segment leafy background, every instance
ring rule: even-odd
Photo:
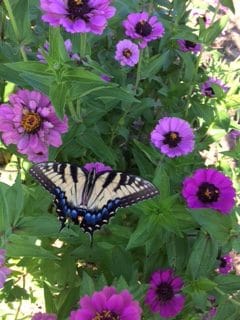
[[[201,319],[210,307],[207,300],[208,295],[216,295],[218,310],[215,319],[240,319],[239,276],[234,274],[223,276],[216,274],[219,253],[234,250],[239,253],[240,236],[238,220],[239,206],[235,207],[231,215],[225,216],[210,210],[188,210],[180,194],[182,180],[196,169],[204,166],[205,159],[200,155],[215,141],[219,150],[217,162],[211,164],[232,178],[235,188],[239,191],[239,168],[234,161],[239,162],[239,142],[229,151],[221,152],[219,141],[233,128],[240,129],[237,119],[240,99],[239,90],[239,60],[226,61],[222,53],[213,48],[214,41],[221,34],[228,22],[228,15],[218,15],[216,8],[210,7],[214,17],[213,23],[207,30],[202,22],[194,26],[188,15],[197,2],[179,0],[137,1],[113,0],[117,13],[102,36],[87,35],[86,48],[80,35],[70,35],[57,28],[53,29],[41,22],[41,14],[38,0],[4,0],[0,5],[0,25],[2,37],[0,43],[0,101],[7,101],[8,94],[19,88],[37,89],[49,96],[60,118],[66,113],[69,118],[70,128],[63,138],[63,145],[59,148],[50,150],[49,160],[65,161],[82,164],[93,161],[102,161],[116,169],[134,173],[152,181],[160,190],[159,197],[120,211],[111,222],[95,235],[93,248],[90,248],[89,237],[73,225],[59,232],[59,226],[50,196],[29,177],[28,170],[31,164],[11,146],[7,148],[1,144],[1,155],[8,168],[16,168],[18,173],[16,181],[11,186],[0,183],[0,231],[2,246],[6,247],[10,267],[13,271],[0,295],[4,305],[2,319],[26,319],[31,317],[31,309],[22,308],[25,302],[39,305],[48,312],[56,313],[59,320],[66,320],[82,295],[91,293],[107,284],[113,284],[120,290],[126,288],[143,304],[144,296],[151,273],[160,268],[172,267],[185,281],[184,293],[187,299],[184,310],[175,319]],[[113,59],[116,42],[124,37],[121,21],[131,12],[137,12],[144,9],[157,15],[165,28],[165,36],[159,41],[154,41],[143,53],[142,65],[134,68],[123,68]],[[190,122],[195,131],[196,145],[194,152],[184,157],[173,159],[164,157],[150,145],[149,136],[158,119],[166,115],[180,117]],[[226,97],[218,90],[216,98],[208,99],[202,96],[198,85],[207,79],[210,74],[220,78],[231,87]],[[179,51],[175,39],[183,39],[202,43],[205,49],[199,56]],[[79,52],[82,58],[79,64],[69,60],[63,41],[68,38],[72,40],[75,52]],[[47,38],[50,43],[50,50],[46,65],[37,61],[36,52]],[[159,315],[153,315],[144,307],[144,319],[160,319]],[[221,0],[222,4],[234,11],[232,0]],[[100,77],[101,73],[110,76],[112,80],[105,83]]]

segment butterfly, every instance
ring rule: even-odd
[[[92,237],[95,230],[100,229],[103,225],[108,223],[111,218],[119,208],[123,208],[145,199],[152,198],[160,193],[152,183],[137,176],[118,171],[103,171],[97,173],[95,169],[89,171],[83,167],[78,166],[74,164],[53,162],[44,162],[34,165],[30,170],[30,174],[46,189],[55,196],[54,201],[59,219],[64,227],[67,220],[71,220],[80,227]]]

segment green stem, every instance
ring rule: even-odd
[[[81,58],[85,57],[86,51],[86,45],[87,35],[86,33],[82,33],[80,36],[80,56]]]
[[[140,49],[139,60],[137,68],[136,80],[135,85],[135,92],[136,92],[138,87],[141,75],[141,71],[142,61],[143,50]]]
[[[13,29],[14,32],[17,40],[20,45],[20,36],[19,32],[14,15],[12,9],[11,4],[10,6],[9,0],[3,0],[5,6],[9,16]],[[20,51],[24,61],[27,61],[27,57],[25,51],[24,52],[24,48],[21,44],[20,47]]]

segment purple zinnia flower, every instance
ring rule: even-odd
[[[9,96],[9,103],[3,104],[0,105],[0,131],[2,134],[2,140],[6,145],[13,144],[17,145],[17,149],[20,153],[28,155],[29,160],[35,162],[40,162],[48,160],[48,147],[50,146],[59,147],[62,143],[61,134],[67,132],[68,127],[67,122],[67,117],[65,116],[63,120],[59,120],[56,115],[53,107],[48,97],[38,91],[20,90],[18,92]]]
[[[139,13],[132,13],[128,15],[126,20],[123,21],[123,25],[125,29],[125,34],[133,39],[140,39],[140,44],[139,44],[141,48],[145,48],[150,41],[163,37],[164,31],[165,31],[163,26],[159,21],[158,23],[158,18],[155,16],[149,17],[148,13],[146,12],[143,12]]]
[[[208,97],[214,97],[215,95],[214,89],[213,85],[218,86],[225,92],[227,92],[229,89],[221,80],[216,78],[211,77],[201,85],[200,89],[202,94]]]
[[[93,170],[94,168],[96,172],[97,173],[105,171],[112,171],[112,168],[111,167],[104,164],[105,163],[97,162],[91,162],[93,163],[88,163],[84,165],[84,168],[89,171]]]
[[[80,61],[80,58],[78,54],[72,52],[72,43],[70,39],[68,39],[64,41],[65,48],[67,52],[70,59],[74,61]],[[46,63],[46,60],[43,54],[43,52],[47,55],[48,55],[49,49],[49,42],[47,41],[46,40],[42,49],[38,49],[38,54],[36,55],[40,62],[45,63]]]
[[[228,254],[223,255],[225,256],[221,256],[219,260],[220,260],[219,267],[217,270],[218,272],[222,274],[226,274],[230,273],[233,269],[233,258]]]
[[[179,277],[175,277],[171,268],[166,270],[159,270],[152,274],[150,285],[145,298],[145,303],[149,305],[152,312],[159,313],[161,317],[166,318],[174,317],[181,312],[183,308],[185,300],[184,296],[180,292],[183,286],[183,280]]]
[[[194,136],[193,131],[188,122],[179,118],[173,117],[165,117],[160,119],[158,123],[154,129],[151,133],[151,140],[152,144],[164,154],[171,158],[181,156],[189,153],[193,151],[194,145]]]
[[[49,23],[50,25],[55,27],[59,26],[63,26],[67,32],[74,33],[84,33],[91,32],[95,34],[102,34],[104,30],[107,25],[107,20],[114,16],[116,10],[114,7],[110,6],[111,0],[40,0],[40,6],[44,13],[42,17],[42,20]]]
[[[211,169],[199,169],[195,171],[192,177],[188,177],[184,179],[183,185],[182,194],[186,201],[189,208],[211,208],[220,212],[223,214],[229,214],[233,207],[235,203],[234,199],[235,195],[235,190],[232,185],[232,182],[229,177],[225,176],[222,172],[209,168]]]
[[[202,47],[199,43],[195,43],[191,41],[187,40],[180,39],[178,40],[177,41],[178,45],[180,50],[184,52],[191,52],[196,53],[200,52]]]
[[[119,61],[122,66],[133,66],[137,64],[139,60],[139,50],[138,46],[131,41],[126,39],[118,42],[116,46],[115,59]]]
[[[31,319],[32,320],[57,320],[57,318],[55,314],[51,314],[39,312],[35,314],[34,314]]]
[[[5,266],[4,267],[5,261],[5,257],[6,251],[4,249],[0,249],[0,288],[3,288],[5,282],[7,277],[11,272],[11,270]]]
[[[79,302],[80,307],[77,311],[72,311],[70,316],[70,320],[92,320],[103,319],[122,320],[140,320],[142,311],[138,302],[133,300],[132,296],[126,289],[118,294],[114,287],[105,287],[100,291],[95,293],[91,296],[85,295]]]

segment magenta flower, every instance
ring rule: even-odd
[[[178,45],[180,50],[184,52],[192,52],[196,54],[197,53],[201,51],[202,47],[200,44],[192,42],[192,41],[180,39],[178,40],[177,41]]]
[[[116,10],[114,7],[110,6],[111,0],[44,0],[40,0],[40,5],[43,12],[42,20],[48,23],[54,27],[63,26],[66,31],[72,33],[86,33],[90,32],[98,35],[102,34],[104,30],[107,25],[107,20],[114,16]]]
[[[143,12],[139,13],[132,13],[128,15],[126,20],[123,21],[123,26],[125,29],[125,34],[131,38],[134,39],[139,39],[140,41],[139,45],[141,48],[145,48],[149,42],[157,39],[163,37],[164,31],[165,31],[163,26],[159,21],[158,23],[158,18],[155,16],[149,17],[148,13],[146,12]]]
[[[215,97],[215,95],[214,86],[218,86],[220,88],[225,92],[227,92],[229,89],[221,80],[216,78],[211,77],[200,86],[201,92],[204,95],[208,97]]]
[[[70,59],[74,61],[80,61],[80,58],[78,54],[72,52],[72,43],[70,39],[68,39],[64,41],[65,48],[67,52]],[[49,42],[47,41],[46,40],[42,49],[38,49],[38,54],[36,55],[40,62],[45,63],[46,63],[46,60],[43,54],[48,55],[49,51]]]
[[[181,312],[184,306],[185,299],[183,295],[180,293],[183,286],[183,280],[179,277],[175,277],[172,269],[168,269],[166,270],[159,270],[152,274],[150,285],[145,298],[145,303],[149,305],[150,308],[153,313],[159,313],[161,317],[166,318],[174,317]]]
[[[113,320],[140,320],[142,311],[140,307],[138,302],[133,300],[133,298],[130,293],[126,289],[118,294],[114,287],[105,287],[100,291],[95,293],[91,296],[85,295],[79,302],[80,307],[77,311],[72,311],[70,316],[70,320],[96,320],[100,319]]]
[[[217,309],[216,307],[212,307],[207,313],[208,314],[205,314],[202,318],[202,320],[212,320],[214,318],[217,313]]]
[[[0,288],[3,288],[7,277],[11,272],[11,270],[4,265],[5,263],[5,257],[6,251],[4,249],[0,249]]]
[[[183,185],[182,194],[186,201],[189,208],[211,208],[218,211],[223,214],[229,214],[233,207],[235,203],[234,199],[235,195],[235,190],[232,185],[232,182],[229,177],[225,176],[222,172],[220,172],[215,169],[199,169],[194,172],[193,177],[188,177],[184,179]]]
[[[124,66],[131,66],[131,67],[137,64],[139,60],[139,50],[138,46],[131,41],[124,39],[126,40],[119,41],[116,46],[115,59],[120,62],[121,65]]]
[[[151,141],[154,146],[161,152],[171,158],[180,156],[185,155],[193,151],[194,145],[194,136],[193,131],[188,122],[179,118],[173,117],[165,117],[160,119],[158,123],[154,129],[151,133]]]
[[[32,320],[57,320],[57,318],[55,314],[51,314],[39,312],[37,313],[35,313],[31,319]]]
[[[220,260],[219,266],[217,270],[220,274],[226,274],[230,273],[233,269],[233,258],[228,254],[223,255],[225,256],[221,256],[219,260]]]
[[[6,145],[13,144],[17,145],[18,152],[27,155],[30,161],[36,162],[40,162],[48,160],[48,147],[50,146],[59,147],[62,143],[61,134],[67,132],[68,127],[67,122],[67,117],[65,116],[63,120],[59,120],[56,115],[53,107],[47,96],[38,91],[20,90],[15,94],[11,94],[9,97],[9,103],[0,105],[0,131],[2,134],[2,140]]]
[[[111,171],[113,169],[109,166],[106,166],[106,165],[100,162],[91,162],[93,163],[88,163],[84,165],[84,168],[89,171],[93,170],[94,168],[96,172],[96,173],[101,172],[107,171]]]

